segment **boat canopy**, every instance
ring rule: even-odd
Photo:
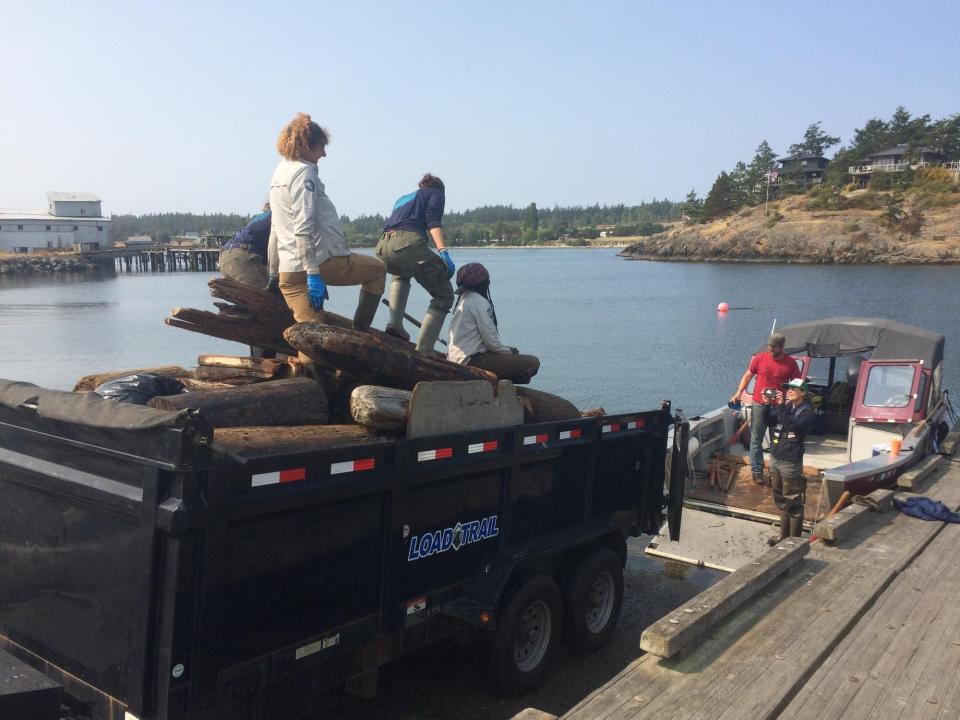
[[[883,318],[834,317],[825,319],[792,324],[776,329],[786,337],[785,352],[795,355],[805,353],[812,357],[832,357],[862,355],[872,360],[889,359],[920,359],[931,369],[938,367],[942,360],[944,348],[944,336],[907,324]]]

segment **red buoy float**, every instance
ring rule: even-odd
[[[718,304],[717,309],[718,312],[723,313],[727,312],[729,309],[729,304],[726,302],[722,302]]]

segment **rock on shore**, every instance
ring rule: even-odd
[[[960,262],[960,206],[938,207],[922,210],[922,224],[915,235],[884,222],[882,209],[849,209],[836,211],[808,210],[806,196],[795,196],[771,203],[767,215],[762,205],[743,209],[738,213],[710,223],[687,225],[645,238],[625,249],[620,255],[632,259],[675,261],[744,262],[783,262],[821,264],[936,264]]]
[[[98,269],[100,266],[93,260],[80,256],[24,255],[0,258],[0,275],[35,274],[73,272],[84,272]]]

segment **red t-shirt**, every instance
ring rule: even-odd
[[[782,384],[800,375],[798,364],[793,357],[785,353],[776,358],[768,350],[752,356],[748,370],[756,376],[756,380],[752,397],[753,401],[758,403],[762,402],[762,391],[768,388],[774,388],[779,389]]]

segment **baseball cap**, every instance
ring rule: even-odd
[[[808,385],[803,379],[799,378],[794,378],[788,382],[781,385],[781,388],[785,390],[792,389],[797,389],[807,393],[808,389]]]

